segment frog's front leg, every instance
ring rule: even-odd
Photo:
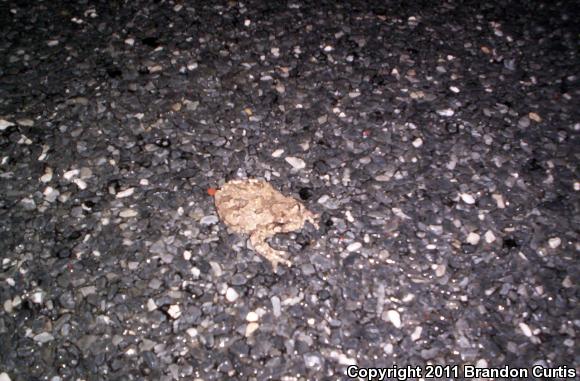
[[[261,232],[255,232],[250,235],[250,241],[255,250],[261,255],[271,262],[274,272],[276,272],[278,264],[281,263],[290,266],[292,265],[291,261],[290,261],[284,257],[285,251],[273,250],[266,241],[269,236]]]

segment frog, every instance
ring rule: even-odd
[[[279,263],[291,267],[292,263],[285,251],[273,249],[266,240],[279,233],[287,233],[302,229],[307,221],[317,228],[319,216],[309,210],[299,201],[291,197],[286,196],[278,191],[267,181],[259,179],[236,179],[228,182],[215,192],[214,197],[215,206],[219,217],[231,231],[248,236],[253,249],[271,263],[274,272],[276,273]]]

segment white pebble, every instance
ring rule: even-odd
[[[123,209],[119,214],[120,217],[125,218],[129,218],[134,217],[138,215],[138,213],[136,210],[132,209]]]
[[[260,319],[259,318],[258,314],[254,311],[250,311],[246,316],[246,321],[251,322],[256,322]]]
[[[435,269],[435,273],[437,277],[441,277],[445,275],[446,271],[446,265],[442,264],[438,264]]]
[[[147,309],[150,313],[158,308],[155,302],[152,298],[149,298],[147,302]]]
[[[116,194],[116,198],[122,198],[131,196],[134,192],[135,188],[128,188],[124,190],[119,192]]]
[[[128,38],[124,40],[125,44],[130,45],[128,46],[133,46],[135,42],[136,41],[132,38]]]
[[[87,183],[83,180],[79,178],[77,178],[72,181],[77,185],[77,187],[82,190],[83,190],[87,188]]]
[[[176,319],[180,317],[181,315],[181,311],[179,305],[171,305],[168,310],[167,313],[174,319]]]
[[[531,337],[533,335],[532,331],[528,325],[526,323],[522,322],[520,324],[519,322],[519,327],[522,331],[527,337]]]
[[[450,88],[449,88],[452,92],[457,93],[461,92],[460,91],[460,89],[458,87],[454,86],[450,86]]]
[[[279,297],[277,296],[273,296],[271,299],[273,315],[276,317],[282,316],[281,315],[281,302]]]
[[[13,311],[13,307],[12,300],[8,299],[4,301],[3,306],[6,313],[11,313]]]
[[[259,324],[254,322],[253,322],[251,323],[250,323],[246,326],[245,335],[247,337],[251,336],[259,327]]]
[[[390,322],[397,328],[401,328],[402,324],[399,312],[395,310],[389,310],[387,313],[387,317]]]
[[[184,259],[187,261],[189,261],[191,259],[192,255],[191,251],[187,250],[185,250],[183,254]]]
[[[478,368],[487,368],[488,366],[488,362],[484,359],[480,359],[475,363],[475,367]]]
[[[42,291],[38,291],[34,293],[33,293],[30,298],[31,301],[36,304],[42,304],[44,299],[44,295]]]
[[[298,170],[303,169],[306,167],[306,163],[302,159],[295,157],[290,156],[285,158],[285,161],[290,164],[293,168],[298,169]]]
[[[48,332],[43,332],[33,337],[33,340],[39,343],[46,343],[50,341],[54,340],[54,336]]]
[[[11,381],[11,379],[7,373],[3,372],[4,373],[0,373],[0,381]]]
[[[347,251],[352,252],[354,252],[360,249],[361,249],[362,245],[360,242],[353,242],[347,246]]]
[[[500,209],[504,209],[506,205],[503,197],[501,194],[492,194],[492,198],[496,201],[496,206]]]
[[[410,337],[412,341],[416,341],[421,337],[422,331],[423,330],[421,326],[417,326],[414,330]]]
[[[44,183],[47,183],[51,181],[53,176],[53,172],[52,168],[48,167],[47,167],[44,174],[40,177],[40,181]]]
[[[412,145],[416,148],[418,148],[422,146],[423,144],[423,140],[420,138],[416,138],[412,143]]]
[[[558,237],[553,237],[548,240],[548,245],[549,243],[550,248],[555,249],[561,245],[561,239]]]
[[[492,243],[496,240],[496,237],[494,233],[490,230],[489,230],[485,233],[484,237],[487,244]]]
[[[186,331],[187,334],[192,338],[194,338],[198,336],[198,330],[195,328],[188,328]]]
[[[67,181],[69,181],[74,177],[78,176],[80,172],[78,169],[72,169],[74,170],[70,170],[64,173],[63,176]]]
[[[239,296],[238,292],[234,289],[230,287],[226,290],[225,298],[230,302],[233,302],[237,300]]]
[[[562,282],[562,286],[565,288],[569,288],[573,286],[574,284],[571,279],[569,275],[567,276],[566,276]]]
[[[447,109],[437,110],[437,113],[442,116],[453,116],[454,114],[454,110],[449,108]]]
[[[3,119],[0,119],[0,131],[2,131],[6,129],[11,126],[14,126],[14,123],[7,121]]]
[[[470,232],[468,235],[466,240],[467,242],[468,243],[472,245],[476,245],[479,243],[480,239],[480,235],[474,232]]]
[[[471,195],[467,193],[461,193],[460,196],[463,201],[464,202],[468,204],[474,204],[475,202],[475,198]]]
[[[272,157],[277,158],[281,156],[284,152],[284,149],[278,149],[271,153]]]

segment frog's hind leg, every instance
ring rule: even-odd
[[[255,250],[261,255],[265,258],[271,262],[274,272],[276,272],[278,264],[280,263],[288,266],[292,265],[291,261],[284,257],[285,252],[283,251],[275,250],[269,246],[269,245],[266,241],[266,237],[260,233],[254,232],[250,237],[250,241]]]

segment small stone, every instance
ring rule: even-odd
[[[454,114],[454,110],[449,108],[445,109],[437,110],[437,114],[439,114],[441,116],[447,116],[445,117],[453,116]]]
[[[489,230],[485,233],[484,237],[485,241],[489,244],[494,242],[496,239],[496,237],[494,233],[490,230]]]
[[[11,299],[4,300],[3,307],[6,313],[11,313],[13,310],[13,304]]]
[[[437,277],[442,277],[445,275],[446,271],[446,265],[442,264],[438,264],[435,269],[435,273]]]
[[[417,341],[421,337],[422,331],[423,330],[421,326],[417,326],[412,333],[410,337],[412,341]]]
[[[549,247],[553,249],[554,249],[558,248],[561,244],[561,239],[558,237],[553,237],[548,240]]]
[[[160,65],[152,65],[148,67],[149,73],[153,73],[162,71],[163,69],[164,68]]]
[[[250,311],[246,316],[246,321],[251,322],[256,322],[260,319],[259,318],[258,314],[254,311]]]
[[[77,169],[73,169],[64,173],[63,176],[65,180],[69,181],[75,177],[79,175],[80,171]]]
[[[467,193],[461,193],[460,196],[463,202],[467,203],[468,204],[474,204],[475,202],[475,198],[471,195]]]
[[[452,92],[457,93],[461,92],[460,91],[460,89],[458,87],[454,86],[450,86],[449,88]]]
[[[21,126],[27,127],[31,127],[34,126],[34,120],[33,120],[29,118],[23,118],[25,119],[20,119],[16,120],[16,123]]]
[[[230,302],[234,302],[238,299],[239,295],[237,291],[234,289],[230,287],[226,290],[225,298]]]
[[[525,128],[529,127],[530,123],[530,118],[527,116],[522,116],[518,121],[518,126],[521,128]]]
[[[568,275],[567,275],[562,282],[562,286],[565,288],[570,288],[574,285],[572,281],[570,276]]]
[[[190,271],[195,280],[199,278],[201,274],[201,270],[197,267],[192,267]]]
[[[44,183],[47,183],[51,181],[53,176],[53,172],[52,168],[48,167],[45,169],[45,173],[40,177],[40,181]]]
[[[1,373],[0,374],[0,381],[11,381],[11,379],[7,373],[3,372]]]
[[[43,193],[45,200],[49,202],[49,203],[53,203],[58,197],[60,194],[60,192],[49,186],[47,187],[46,187]]]
[[[275,158],[279,158],[284,152],[284,149],[278,149],[274,151],[271,156]]]
[[[466,240],[466,242],[472,245],[476,245],[479,243],[480,239],[480,235],[474,232],[470,232],[467,237]]]
[[[255,322],[251,322],[253,323],[249,323],[246,327],[245,334],[246,337],[250,337],[259,327],[259,324]]]
[[[402,324],[399,312],[395,310],[388,310],[386,315],[388,320],[389,321],[397,328],[401,328]]]
[[[362,248],[362,244],[359,242],[353,242],[347,246],[347,251],[352,252],[358,251],[358,250]]]
[[[36,209],[36,204],[33,198],[24,198],[20,200],[20,205],[26,210],[32,210]]]
[[[124,40],[125,44],[130,45],[128,46],[133,46],[135,42],[134,38],[128,38]]]
[[[59,41],[57,40],[50,40],[46,42],[49,47],[53,47],[58,45],[59,43]]]
[[[34,336],[33,340],[39,343],[45,343],[54,340],[54,336],[51,334],[47,332],[43,332],[39,334],[38,334],[35,336]]]
[[[271,298],[272,308],[272,312],[275,317],[277,317],[281,316],[281,302],[279,297],[278,296],[274,296]]]
[[[423,144],[423,140],[420,138],[416,138],[412,143],[412,145],[416,148],[418,148],[422,146]]]
[[[492,194],[492,198],[496,201],[496,205],[499,209],[503,209],[506,207],[504,199],[502,195],[500,194]]]
[[[134,217],[138,215],[138,213],[136,210],[132,209],[123,209],[119,214],[120,217],[125,218],[130,218]]]
[[[2,131],[8,128],[9,127],[14,126],[15,124],[11,122],[7,121],[3,119],[0,119],[0,131]]]
[[[317,119],[318,124],[321,125],[327,122],[328,118],[328,116],[326,115],[321,115],[323,116],[319,116]]]
[[[195,328],[188,328],[186,331],[187,334],[192,338],[194,338],[198,336],[198,330]]]
[[[519,328],[521,329],[525,336],[529,337],[533,336],[532,330],[530,328],[526,323],[522,322],[520,323],[519,324]]]
[[[155,302],[152,298],[149,298],[147,302],[147,309],[150,313],[158,308]]]
[[[77,185],[77,187],[81,190],[83,190],[87,188],[87,183],[83,180],[79,178],[77,178],[72,181]]]
[[[285,161],[290,164],[293,168],[298,170],[303,169],[306,167],[306,163],[302,159],[295,157],[290,156],[285,158]]]
[[[200,223],[202,225],[210,225],[218,223],[219,219],[218,216],[214,215],[208,215],[201,218]]]
[[[480,359],[476,361],[475,366],[477,368],[487,368],[488,366],[488,362],[484,359]]]
[[[181,311],[179,305],[171,305],[168,310],[167,312],[171,318],[176,319],[180,317],[181,315]]]
[[[38,291],[36,292],[30,296],[30,301],[31,299],[32,303],[38,304],[42,304],[42,303],[44,300],[44,294],[42,291]]]
[[[534,121],[538,123],[542,122],[542,119],[539,114],[538,114],[534,112],[530,112],[528,115],[529,119]]]
[[[323,361],[319,355],[310,353],[307,353],[303,355],[304,363],[307,368],[319,368],[323,365]]]
[[[184,260],[189,261],[191,259],[192,255],[191,251],[187,250],[185,250],[183,254],[183,256]]]
[[[128,188],[124,190],[119,192],[116,194],[116,198],[123,198],[131,196],[134,192],[135,188]]]

